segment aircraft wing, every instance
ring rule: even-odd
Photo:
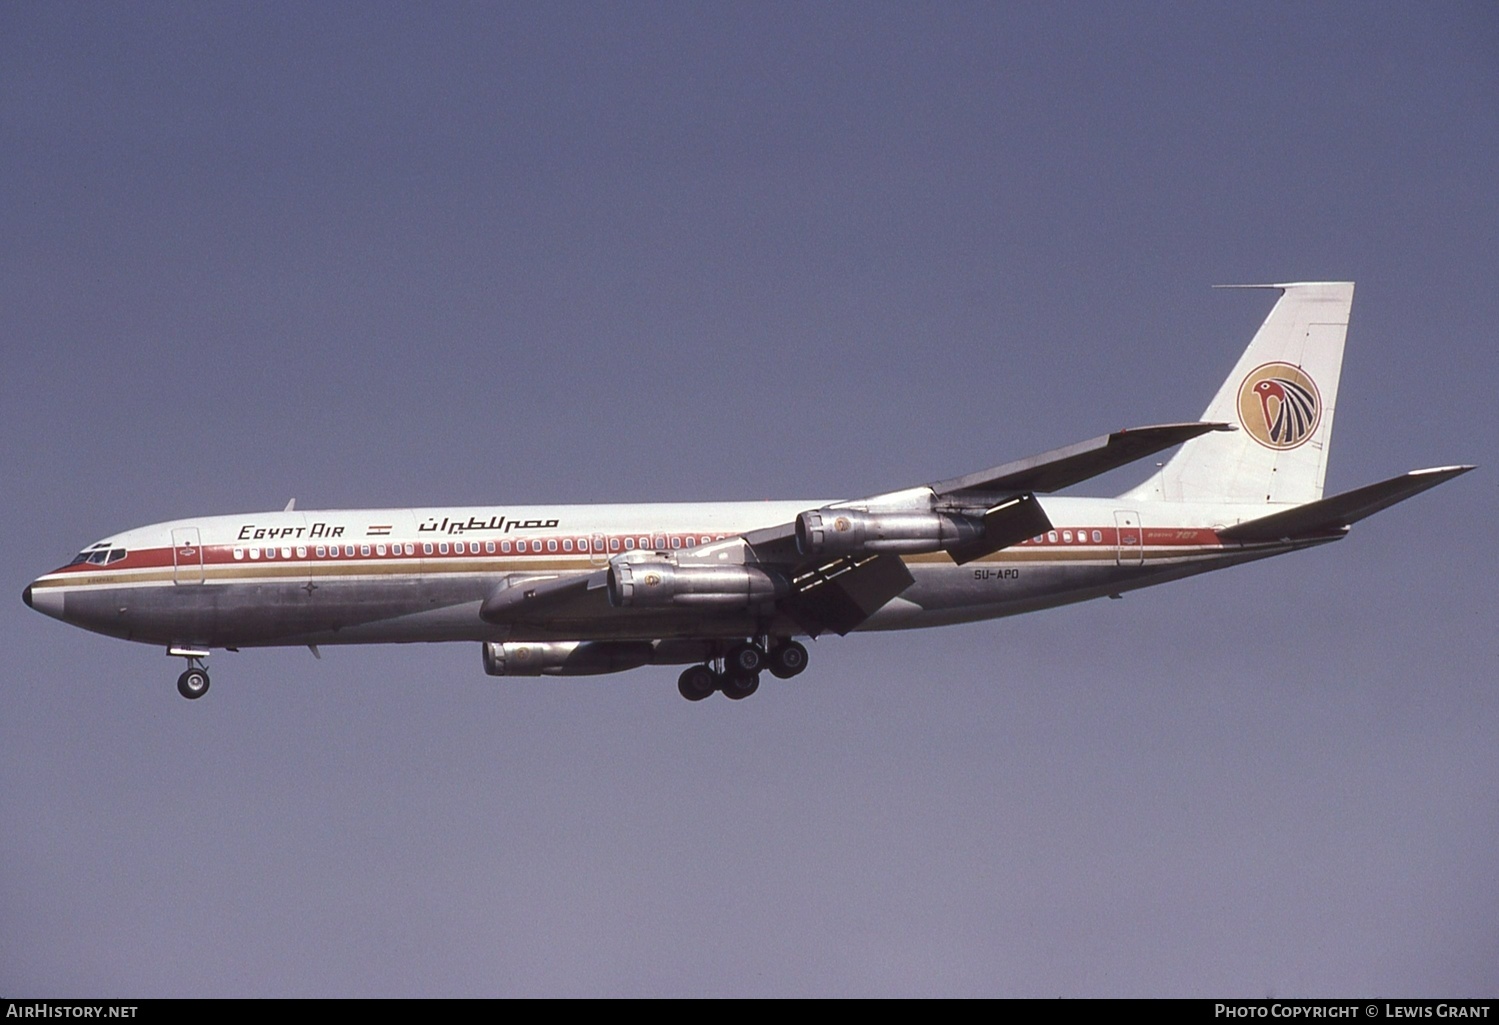
[[[753,571],[774,594],[774,608],[814,636],[830,630],[842,635],[851,632],[915,581],[902,556],[944,552],[960,565],[1052,529],[1035,493],[1059,490],[1211,431],[1233,429],[1221,423],[1183,423],[1124,430],[1025,459],[932,484],[804,511],[796,520],[748,532],[739,537],[679,552],[622,556],[624,563],[667,560],[683,574],[711,574],[713,568],[739,565]],[[608,609],[615,565],[608,570],[565,576],[515,576],[502,580],[482,603],[480,615],[490,623],[566,615],[586,606],[596,614]],[[705,615],[701,606],[689,614]]]
[[[1128,464],[1212,431],[1230,431],[1238,429],[1227,423],[1193,422],[1126,429],[1024,459],[931,484],[932,491],[940,496],[974,492],[1054,492]]]
[[[914,582],[899,554],[943,550],[960,565],[1051,529],[1051,524],[1034,493],[1056,491],[1209,432],[1235,429],[1226,423],[1192,422],[1123,430],[1039,455],[907,491],[836,504],[825,511],[834,525],[862,512],[877,533],[881,528],[880,507],[915,511],[915,516],[946,517],[947,526],[957,532],[949,540],[929,546],[900,547],[900,539],[876,538],[868,550],[841,552],[835,559],[807,550],[803,519],[750,532],[742,538],[760,564],[787,567],[792,579],[791,594],[779,602],[781,608],[814,636],[828,628],[845,635]]]
[[[1217,532],[1221,539],[1240,542],[1288,540],[1297,537],[1340,532],[1360,520],[1473,469],[1471,464],[1418,470],[1334,496],[1231,526]]]

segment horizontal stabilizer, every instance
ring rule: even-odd
[[[1237,429],[1226,423],[1193,422],[1188,423],[1152,426],[1123,430],[1021,460],[932,484],[931,488],[939,497],[964,492],[1053,492],[1115,469],[1210,432]]]
[[[1471,465],[1416,470],[1387,480],[1219,530],[1218,537],[1230,541],[1272,541],[1339,531],[1360,520],[1473,469]]]

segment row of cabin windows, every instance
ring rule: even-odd
[[[713,535],[631,535],[610,537],[488,541],[421,543],[421,552],[424,556],[449,555],[572,553],[618,553],[622,551],[682,549],[713,542]],[[310,551],[315,558],[415,556],[418,546],[412,543],[378,544],[252,548],[233,548],[233,557],[237,560],[308,558]],[[1090,531],[1065,529],[1031,537],[1030,543],[1089,543]],[[81,553],[73,562],[113,562],[125,558],[124,549]],[[1102,530],[1092,529],[1091,542],[1097,544],[1103,541]]]
[[[1075,531],[1068,529],[1060,531],[1053,530],[1030,539],[1030,543],[1037,544],[1044,542],[1053,544],[1059,542],[1059,532],[1061,543],[1089,543],[1089,533],[1086,529]],[[1093,529],[1091,533],[1091,541],[1096,544],[1103,542],[1103,535],[1101,530]]]
[[[610,537],[519,540],[421,543],[421,555],[539,554],[544,553],[617,553],[623,551],[691,548],[715,540],[711,535],[641,535],[624,537]],[[354,545],[233,548],[234,560],[289,559],[319,558],[386,557],[415,556],[418,546],[412,543],[378,543]]]

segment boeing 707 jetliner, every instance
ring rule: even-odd
[[[576,506],[284,511],[179,520],[113,534],[24,588],[24,602],[49,616],[106,635],[156,645],[188,661],[177,687],[185,698],[200,698],[210,687],[204,661],[212,648],[379,643],[468,641],[480,644],[485,672],[498,676],[606,674],[656,664],[685,665],[678,691],[694,702],[719,692],[736,701],[756,692],[763,670],[783,679],[802,673],[809,655],[799,638],[866,630],[910,629],[996,618],[1106,596],[1337,540],[1357,521],[1473,468],[1454,466],[1419,470],[1327,498],[1322,496],[1353,283],[1331,282],[1272,285],[1283,293],[1199,422],[1133,428],[964,476],[851,500]],[[1179,444],[1181,450],[1139,486],[1113,498],[1052,497],[1059,490]]]

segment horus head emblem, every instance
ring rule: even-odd
[[[1280,450],[1296,448],[1311,437],[1320,422],[1321,412],[1320,396],[1314,381],[1300,368],[1288,363],[1270,363],[1257,368],[1246,377],[1239,391],[1238,410],[1241,425],[1262,446]]]

